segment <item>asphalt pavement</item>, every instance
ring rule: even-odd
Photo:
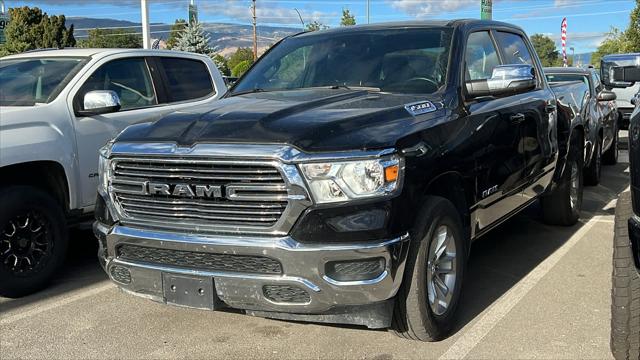
[[[417,358],[588,359],[609,359],[610,285],[614,210],[616,197],[628,186],[628,156],[622,152],[619,165],[604,167],[601,185],[586,188],[581,221],[574,227],[553,227],[542,224],[538,206],[533,206],[474,243],[461,303],[457,329],[446,339],[436,343],[419,343],[401,339],[386,331],[375,331],[357,327],[324,325],[263,319],[238,313],[192,310],[159,304],[123,293],[110,284],[96,261],[97,244],[89,230],[74,230],[71,245],[72,249],[64,269],[47,290],[21,299],[0,298],[0,359],[25,358],[250,358],[392,359]]]

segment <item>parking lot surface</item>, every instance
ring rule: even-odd
[[[615,199],[628,185],[627,154],[622,152],[619,165],[604,168],[600,186],[586,188],[581,221],[577,226],[564,228],[543,225],[539,217],[539,208],[535,205],[474,243],[466,279],[457,327],[450,337],[438,343],[420,343],[400,339],[388,332],[354,327],[310,324],[263,319],[232,312],[210,312],[166,306],[120,292],[109,281],[98,265],[95,255],[97,246],[90,230],[75,230],[71,244],[72,251],[62,272],[47,290],[21,299],[0,299],[0,358],[356,358],[379,359],[424,358],[546,358],[610,358],[609,343],[611,261]]]

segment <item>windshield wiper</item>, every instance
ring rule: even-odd
[[[381,89],[376,87],[358,86],[349,86],[342,84],[338,85],[334,85],[328,86],[328,89],[336,90],[336,89],[357,90],[365,90],[379,92],[381,91]]]
[[[238,92],[233,92],[229,94],[229,96],[233,96],[247,94],[263,92],[267,91],[261,88],[254,88],[252,89],[246,90]]]

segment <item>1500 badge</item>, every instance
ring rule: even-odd
[[[415,116],[435,111],[436,107],[432,102],[428,101],[422,101],[418,102],[412,103],[405,105],[405,108],[411,115]]]

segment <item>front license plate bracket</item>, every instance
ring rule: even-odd
[[[217,296],[213,278],[162,273],[163,292],[166,303],[169,304],[199,309],[214,310],[220,306],[221,302]]]

